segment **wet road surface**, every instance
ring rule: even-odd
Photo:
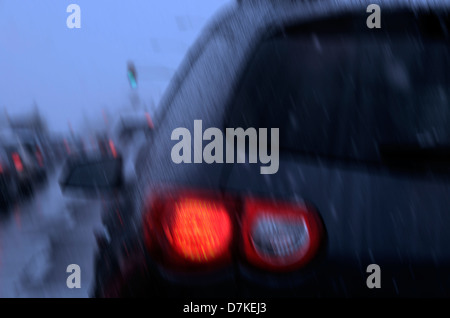
[[[37,186],[33,193],[26,199],[11,206],[8,211],[2,213],[0,220],[0,297],[88,297],[92,286],[93,274],[93,259],[96,246],[93,229],[100,226],[100,202],[96,200],[86,200],[63,196],[57,183],[59,168],[42,184]],[[68,264],[78,264],[81,269],[81,288],[69,289],[65,283],[70,273],[66,273]]]

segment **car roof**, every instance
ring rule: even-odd
[[[450,12],[450,1],[442,0],[309,0],[242,0],[228,3],[211,18],[187,53],[174,74],[158,105],[154,119],[155,129],[166,125],[165,120],[170,108],[179,92],[181,87],[187,85],[185,80],[193,69],[194,65],[210,41],[214,42],[219,37],[228,41],[227,45],[233,48],[231,52],[221,52],[221,60],[227,60],[229,70],[239,72],[243,60],[241,56],[248,56],[252,53],[255,46],[267,32],[285,26],[304,23],[318,19],[331,17],[349,13],[360,13],[366,15],[367,5],[374,3],[380,5],[381,10],[388,9],[434,10]],[[221,85],[220,90],[229,90],[231,84],[224,81]],[[208,112],[215,113],[221,113],[209,108]],[[214,90],[218,87],[211,87],[209,89]],[[186,99],[186,105],[191,103]],[[168,121],[177,120],[172,118]]]
[[[450,1],[446,0],[308,0],[237,0],[226,5],[213,16],[188,51],[179,67],[174,74],[158,105],[158,110],[155,116],[155,124],[161,123],[164,119],[167,106],[170,105],[179,88],[208,41],[218,35],[228,38],[231,45],[239,45],[258,41],[261,35],[272,27],[295,24],[346,13],[359,12],[365,15],[368,4],[378,4],[381,10],[390,9],[434,10],[450,12]],[[230,64],[239,61],[230,59]]]
[[[244,7],[269,7],[272,9],[279,9],[278,13],[287,10],[291,11],[294,8],[301,8],[304,13],[311,14],[311,10],[327,12],[333,11],[336,9],[341,9],[345,10],[352,9],[365,8],[371,4],[376,4],[382,7],[393,8],[397,7],[422,8],[440,8],[449,7],[448,1],[444,0],[238,0],[237,2],[241,8]]]
[[[318,18],[341,14],[341,13],[360,12],[367,15],[366,9],[369,4],[376,4],[380,6],[381,10],[386,9],[392,10],[399,9],[424,10],[437,10],[450,11],[450,1],[446,0],[346,0],[250,0],[241,0],[236,10],[236,18],[243,15],[247,17],[250,22],[247,27],[255,26],[256,27],[266,26],[269,24],[288,24],[291,22],[299,23]],[[259,19],[255,18],[257,16],[261,17]]]
[[[290,0],[243,0],[229,3],[214,15],[189,50],[171,80],[161,99],[154,119],[155,129],[153,136],[161,149],[170,148],[170,138],[166,138],[175,127],[187,127],[195,119],[203,119],[204,125],[219,127],[227,114],[226,109],[230,92],[234,92],[245,66],[261,39],[270,35],[268,31],[275,31],[281,27],[352,13],[359,13],[363,16],[368,15],[366,11],[369,4],[375,3],[380,5],[382,11],[387,8],[396,9],[428,10],[433,8],[440,11],[450,11],[450,1],[398,0],[387,1],[333,0],[300,1]],[[146,188],[152,179],[168,179],[158,171],[169,171],[171,161],[157,155],[148,156],[154,146],[153,141],[143,146],[136,162],[142,169],[139,179],[142,189]],[[178,167],[165,175],[187,175],[193,172],[196,166],[185,165]],[[217,72],[221,72],[219,77],[211,73],[212,68]],[[155,164],[159,166],[155,170]],[[165,136],[160,138],[154,136]]]

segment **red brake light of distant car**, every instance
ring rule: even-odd
[[[232,214],[231,203],[216,196],[183,192],[156,199],[152,203],[145,218],[146,230],[146,243],[149,248],[157,247],[171,259],[167,261],[180,265],[192,265],[196,266],[203,265],[221,264],[230,258],[234,224]]]
[[[64,138],[63,141],[65,148],[67,154],[69,155],[71,154],[71,150],[68,142],[67,139]]]
[[[251,264],[264,269],[274,271],[288,271],[300,268],[309,262],[316,254],[319,248],[322,235],[322,224],[316,212],[309,207],[293,203],[276,202],[258,199],[247,199],[244,205],[244,214],[242,218],[242,235],[244,252],[247,259]]]
[[[12,156],[13,162],[17,172],[22,172],[23,170],[23,166],[22,161],[19,154],[15,152],[11,154],[13,155]]]
[[[115,159],[117,157],[117,153],[114,143],[112,139],[109,139],[109,146],[112,154]]]
[[[147,124],[150,129],[153,129],[154,127],[153,122],[149,113],[146,113],[145,116],[146,116]]]

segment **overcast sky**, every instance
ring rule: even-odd
[[[11,115],[29,112],[35,102],[47,120],[51,131],[67,131],[69,119],[75,128],[79,127],[83,118],[102,118],[101,110],[106,108],[110,112],[129,107],[131,90],[126,74],[127,61],[132,60],[137,68],[139,82],[138,93],[145,105],[149,105],[152,99],[156,102],[166,86],[171,72],[177,67],[188,48],[210,17],[231,0],[0,0],[0,117],[4,117],[4,109]],[[78,4],[81,9],[81,29],[67,29],[66,22],[69,13],[65,10],[70,3]]]

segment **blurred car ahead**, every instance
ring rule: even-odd
[[[15,177],[14,170],[15,172],[15,167],[11,163],[9,159],[8,154],[6,150],[0,147],[0,207],[5,208],[16,200],[18,196],[19,188],[18,181]]]
[[[50,169],[51,162],[50,162],[48,153],[44,151],[45,147],[39,139],[33,132],[29,131],[22,131],[18,136],[21,144],[25,150],[29,155],[33,162],[35,173],[35,177],[36,181],[41,181],[46,179],[48,170]]]
[[[122,158],[124,168],[124,172],[127,176],[127,180],[131,181],[135,176],[134,163],[140,149],[145,143],[148,140],[153,129],[153,124],[149,113],[145,112],[135,112],[122,113],[112,120],[112,124],[106,132],[98,134],[96,135],[97,147],[98,148],[94,150],[99,152],[101,156],[115,158],[119,156]]]
[[[102,133],[104,134],[99,134],[96,136],[97,146],[98,150],[102,156],[109,157],[115,157],[117,156],[117,152],[116,147],[113,140],[109,137],[107,133]]]
[[[33,188],[33,184],[39,174],[39,169],[32,154],[27,151],[24,145],[16,134],[8,130],[0,131],[0,146],[5,152],[9,162],[10,166],[14,168],[10,170],[14,178],[17,182],[20,194],[26,194],[31,192]]]
[[[450,296],[450,195],[450,108],[450,40],[450,3],[442,1],[379,1],[382,11],[382,29],[367,29],[367,3],[360,1],[240,1],[216,17],[190,50],[161,101],[150,140],[140,151],[135,164],[138,179],[132,184],[124,183],[121,159],[69,161],[60,180],[63,190],[75,189],[109,194],[117,204],[99,239],[94,297],[132,296],[317,296],[372,297],[376,296],[445,297]],[[275,174],[260,174],[260,164],[238,163],[174,163],[171,156],[175,143],[171,135],[179,127],[203,138],[203,147],[208,143],[202,131],[194,133],[194,120],[200,119],[204,128],[279,128],[279,140],[271,140],[279,149],[279,168]],[[382,289],[370,289],[366,283],[369,264],[378,264],[382,271]],[[190,143],[190,155],[199,150],[199,144]],[[239,151],[233,140],[234,154]]]
[[[109,130],[103,134],[97,135],[97,141],[98,149],[92,150],[87,152],[91,156],[103,158],[115,158],[120,160],[122,166],[121,170],[126,183],[132,185],[135,181],[137,175],[134,164],[140,149],[149,139],[154,126],[148,112],[132,112],[130,113],[124,113],[120,114],[113,119]],[[104,208],[101,217],[104,224],[108,224],[109,229],[114,232],[114,227],[119,224],[116,211],[121,204],[122,196],[118,200],[108,201],[104,201]]]
[[[147,112],[134,112],[130,113],[120,114],[114,123],[110,132],[110,148],[115,150],[122,157],[124,173],[126,180],[130,181],[133,180],[136,175],[136,171],[134,169],[134,164],[137,158],[139,151],[142,147],[147,142],[151,135],[153,128],[153,123],[149,113]]]

